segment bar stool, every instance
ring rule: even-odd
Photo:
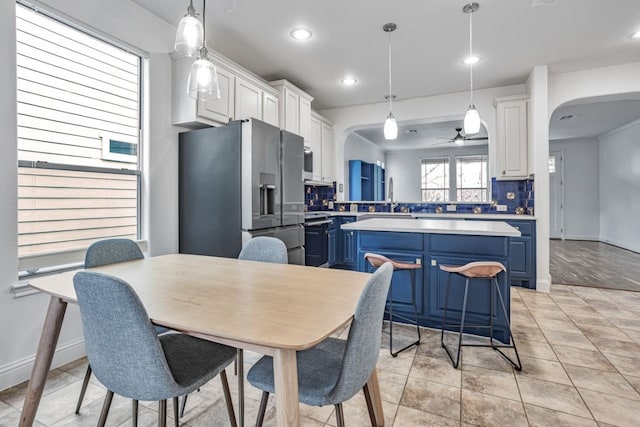
[[[445,303],[442,323],[441,340],[441,345],[445,350],[452,362],[453,367],[457,369],[459,364],[462,346],[489,347],[496,351],[518,371],[522,371],[522,366],[516,346],[515,340],[511,331],[509,322],[509,318],[503,298],[498,285],[497,277],[499,273],[507,271],[504,265],[498,262],[490,261],[483,262],[473,262],[460,266],[452,266],[440,265],[440,269],[448,273],[447,282],[445,292]],[[490,344],[463,344],[462,340],[465,324],[465,319],[469,284],[472,279],[481,279],[490,281],[489,291],[490,295],[490,318],[489,325],[465,325],[468,327],[489,328],[490,332]],[[453,273],[465,278],[465,288],[462,307],[461,324],[447,324],[446,321],[451,274]],[[498,345],[494,343],[494,318],[496,315],[495,298],[494,287],[498,297],[505,319],[512,345]],[[445,326],[460,328],[457,355],[455,360],[444,342]],[[500,349],[503,348],[513,348],[518,362],[516,363]]]
[[[390,259],[382,255],[371,253],[367,253],[363,256],[375,270],[381,266],[386,262],[390,262],[393,266],[394,271],[404,270],[409,271],[411,284],[411,304],[413,307],[415,315],[415,319],[411,319],[393,312],[393,301],[392,296],[393,292],[391,289],[387,302],[388,310],[384,311],[389,317],[390,336],[389,347],[390,353],[394,358],[401,352],[415,345],[420,345],[421,335],[419,326],[416,299],[416,270],[422,268],[421,264],[407,263]],[[397,351],[393,352],[393,317],[395,317],[416,325],[418,339]],[[393,288],[393,282],[390,287]]]

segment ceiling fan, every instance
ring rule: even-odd
[[[488,140],[488,137],[468,137],[464,136],[461,134],[462,130],[462,128],[457,128],[455,129],[457,133],[453,138],[449,139],[448,138],[448,142],[452,142],[458,145],[463,145],[465,141],[487,140]]]

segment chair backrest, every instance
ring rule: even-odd
[[[84,267],[88,268],[145,258],[137,244],[132,240],[121,238],[112,238],[98,241],[90,245],[86,251]]]
[[[377,269],[366,284],[358,302],[348,336],[340,375],[334,388],[331,392],[331,401],[340,402],[349,399],[361,389],[368,380],[377,363],[380,347],[384,311],[393,271],[392,263],[387,262]]]
[[[128,283],[115,277],[95,272],[79,271],[73,278],[74,286],[78,300],[84,333],[86,350],[90,365],[95,375],[101,383],[116,394],[137,400],[157,401],[177,395],[181,389],[176,383],[166,360],[163,349],[145,309],[138,296]]]
[[[279,238],[259,236],[251,239],[244,245],[237,259],[258,261],[285,264],[288,264],[288,258],[287,249],[284,243]]]

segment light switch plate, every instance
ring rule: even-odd
[[[450,204],[446,206],[446,211],[451,212],[455,212],[456,210],[456,205],[454,204]]]
[[[507,205],[497,205],[496,207],[497,211],[502,212],[506,212],[507,210]]]

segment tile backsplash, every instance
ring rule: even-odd
[[[534,215],[534,182],[533,178],[525,180],[501,181],[492,178],[492,203],[455,203],[456,213],[475,213],[480,214],[484,213],[499,214],[519,214]],[[432,213],[446,213],[448,203],[398,203],[393,212]],[[356,202],[358,212],[391,212],[391,205],[387,202]],[[335,202],[335,210],[342,211],[350,211],[352,202]],[[497,205],[506,205],[507,211],[497,211]]]
[[[305,209],[310,212],[313,211],[334,210],[333,204],[336,199],[335,182],[330,185],[305,185]]]

